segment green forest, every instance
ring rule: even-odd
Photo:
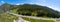
[[[12,13],[13,12],[20,15],[30,16],[41,17],[54,18],[59,18],[60,16],[60,12],[52,9],[46,6],[44,6],[33,4],[29,4],[17,5],[13,5],[5,3],[6,4],[1,5],[0,8],[0,22],[5,22],[3,21],[7,22],[13,22],[14,18],[16,21],[18,18],[18,17],[12,14],[7,14],[6,12],[8,11],[9,13],[12,9]],[[4,21],[1,20],[6,19]],[[29,19],[28,17],[27,19]],[[42,20],[41,19],[41,21],[42,21]]]
[[[19,5],[17,10],[18,14],[30,16],[34,16],[41,17],[46,17],[55,18],[59,18],[60,17],[59,12],[47,7],[48,6],[44,6],[32,4],[22,4],[24,5]]]
[[[46,6],[44,6],[33,4],[29,4],[17,5],[13,5],[5,3],[6,4],[1,5],[0,8],[0,10],[1,8],[0,13],[3,13],[7,11],[18,9],[16,10],[17,14],[23,15],[30,16],[42,17],[46,17],[55,18],[59,18],[60,16],[59,12],[60,14],[60,12],[57,11],[50,8]]]

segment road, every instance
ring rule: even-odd
[[[4,14],[12,14],[18,16],[18,20],[13,20],[13,22],[31,22],[26,20],[25,20],[21,17],[20,16],[22,15],[19,16],[15,14],[7,12]]]
[[[30,22],[25,20],[20,17],[19,18],[18,20],[14,20],[13,22]]]
[[[40,17],[30,16],[18,15],[20,14],[9,13],[20,17],[25,17],[29,18],[36,19],[48,20],[60,20],[60,18],[46,18]]]
[[[42,20],[52,20],[56,22],[56,20],[60,20],[60,18],[56,19],[58,18],[46,18],[40,17],[28,16],[21,15],[12,13],[8,13],[10,14],[17,15],[15,16],[23,17],[35,19]]]

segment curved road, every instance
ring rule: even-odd
[[[25,17],[35,19],[41,20],[39,19],[44,20],[52,20],[56,22],[56,20],[60,20],[60,18],[56,19],[58,18],[46,18],[40,17],[28,16],[19,15],[19,14],[10,13],[8,14],[12,14],[20,17]]]

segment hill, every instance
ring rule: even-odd
[[[39,5],[36,5],[32,4],[34,5],[30,4],[25,4],[18,6],[19,7],[17,11],[18,13],[19,14],[31,16],[32,16],[44,17],[42,16],[46,17],[44,16],[54,18],[59,18],[60,17],[59,12],[52,9],[48,7]]]
[[[17,6],[18,5],[13,5],[6,3],[0,6],[0,14],[5,12],[11,10],[15,9]]]
[[[59,18],[60,17],[59,12],[52,9],[46,6],[37,5],[33,4],[29,4],[17,5],[11,5],[6,3],[0,6],[0,13],[6,12],[6,11],[18,9],[15,11],[19,13],[18,14],[31,16],[44,17],[48,17],[55,18]]]

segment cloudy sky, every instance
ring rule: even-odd
[[[27,5],[27,3],[30,4],[35,4],[45,6],[47,6],[55,10],[56,10],[60,11],[60,0],[0,0],[0,5],[5,4],[3,3],[15,4],[17,5],[26,3]]]

